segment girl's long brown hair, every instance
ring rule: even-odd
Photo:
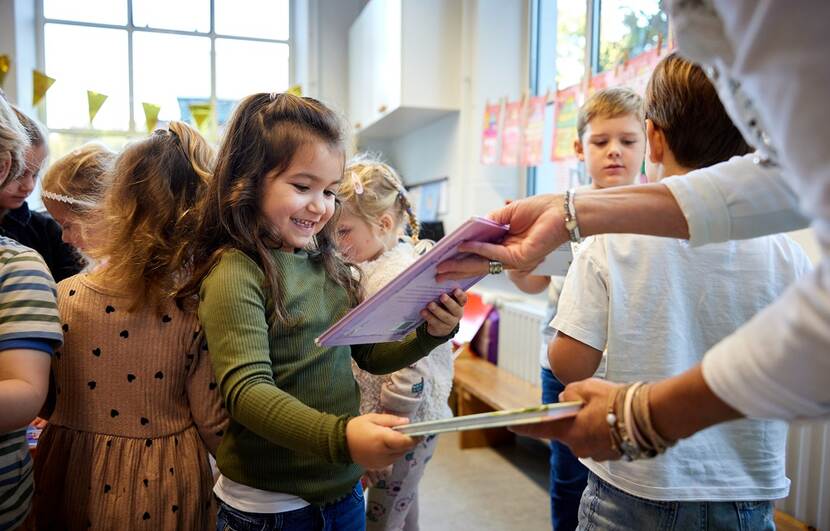
[[[195,272],[191,279],[178,294],[185,299],[198,293],[201,281],[215,265],[224,251],[231,249],[241,250],[257,262],[264,271],[266,291],[270,294],[272,324],[291,326],[293,319],[287,312],[282,295],[282,278],[272,251],[282,247],[281,236],[263,215],[261,201],[266,187],[273,178],[286,170],[301,147],[319,141],[343,154],[345,140],[341,122],[333,111],[315,99],[287,94],[260,93],[246,97],[240,102],[229,122],[218,154],[216,167],[202,211],[194,255]],[[352,305],[360,302],[361,290],[352,268],[335,253],[333,229],[340,208],[337,204],[333,219],[316,235],[314,248],[307,249],[311,259],[322,263],[329,277],[345,289]]]
[[[94,258],[106,262],[99,273],[106,282],[126,291],[131,300],[130,310],[144,304],[154,305],[159,313],[175,294],[192,266],[193,235],[198,225],[198,204],[203,200],[213,165],[213,151],[200,134],[183,122],[171,122],[166,130],[157,130],[147,138],[128,146],[116,160],[110,185],[101,208],[96,234],[107,235],[88,252]]]

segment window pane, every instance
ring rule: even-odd
[[[600,47],[599,70],[602,71],[613,67],[625,59],[633,57],[656,46],[659,36],[667,37],[668,28],[667,15],[661,7],[662,0],[602,0],[600,22]]]
[[[218,99],[238,100],[252,93],[283,91],[289,87],[289,48],[287,44],[269,43],[231,39],[216,39],[216,78]]]
[[[56,80],[46,96],[48,126],[52,128],[89,128],[87,89],[104,94],[109,97],[100,109],[94,121],[95,129],[128,130],[129,124],[128,51],[126,30],[95,28],[58,24],[46,24],[44,29],[45,73]]]
[[[210,96],[210,39],[206,37],[195,37],[143,32],[135,32],[133,36],[134,68],[134,106],[136,129],[143,130],[144,115],[142,101],[162,106],[158,119],[166,121],[181,118],[180,99],[199,99],[208,100]]]
[[[215,22],[217,34],[264,38],[283,40],[289,40],[289,0],[215,0]]]
[[[50,18],[88,22],[123,25],[127,25],[127,0],[44,0],[44,17]]]
[[[587,6],[585,2],[567,2],[559,1],[557,5],[556,62],[556,83],[558,87],[563,88],[577,84],[581,81],[585,73],[586,27]]]
[[[133,0],[132,4],[133,10],[133,24],[137,27],[147,27],[202,32],[206,33],[210,31],[210,5],[209,0]]]

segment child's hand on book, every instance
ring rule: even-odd
[[[408,423],[408,419],[390,415],[378,414],[373,413],[352,418],[346,425],[346,439],[352,461],[369,470],[380,469],[392,464],[418,443],[416,439],[397,432],[389,428]]]
[[[442,294],[438,301],[429,303],[425,309],[421,311],[421,316],[426,320],[427,326],[427,332],[434,337],[442,337],[446,336],[452,332],[458,324],[463,315],[463,308],[467,301],[467,296],[465,292],[459,289],[455,289],[452,293],[452,297],[448,294]]]

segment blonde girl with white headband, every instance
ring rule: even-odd
[[[63,231],[62,236],[64,241],[82,253],[90,246],[91,241],[95,239],[90,229],[94,224],[96,206],[100,203],[111,179],[111,171],[117,155],[102,144],[94,143],[87,143],[54,162],[49,168],[43,178],[41,196],[44,205],[51,215],[61,226]]]
[[[364,154],[355,158],[346,166],[344,178],[338,192],[343,209],[335,232],[338,250],[361,269],[363,287],[367,296],[371,296],[415,261],[432,243],[418,240],[419,224],[400,177],[393,168],[370,155]],[[453,375],[453,356],[449,343],[444,343],[435,349],[432,354],[407,367],[387,375],[373,375],[353,364],[353,371],[361,390],[360,414],[389,413],[416,421],[433,420],[451,417],[448,401]],[[367,530],[418,530],[418,485],[427,463],[432,457],[436,444],[436,436],[428,436],[387,469],[367,472],[365,482],[372,485],[368,493]],[[409,235],[405,234],[405,227],[409,227]]]

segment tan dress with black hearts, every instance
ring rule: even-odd
[[[58,304],[64,331],[64,346],[52,357],[57,395],[56,407],[38,443],[35,465],[35,516],[37,529],[149,530],[210,530],[215,517],[212,502],[212,476],[207,453],[217,447],[227,421],[214,380],[207,350],[201,349],[202,338],[196,316],[171,307],[162,316],[149,307],[128,313],[126,297],[95,283],[94,277],[82,273],[58,283]]]

